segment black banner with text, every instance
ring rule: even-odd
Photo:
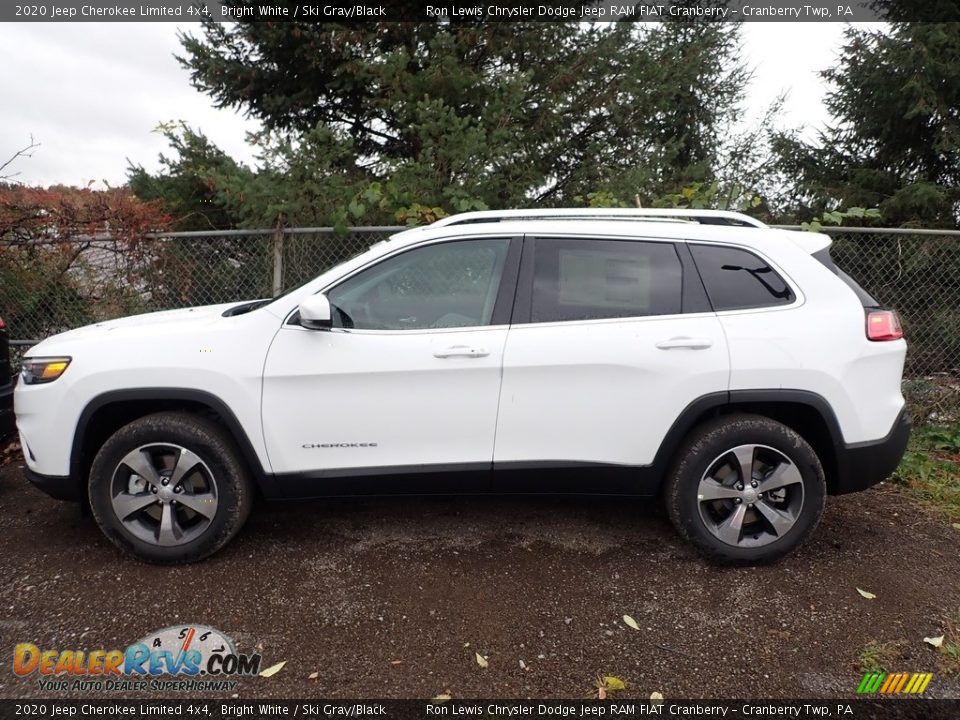
[[[328,0],[321,2],[230,0],[215,1],[181,0],[39,0],[35,2],[0,3],[0,22],[196,22],[205,21],[338,22],[342,23],[431,21],[440,22],[629,22],[703,21],[720,22],[833,22],[908,21],[950,22],[960,21],[960,3],[954,1],[905,3],[892,0],[806,0],[598,0],[591,2],[580,0],[461,0],[457,2],[400,0]]]
[[[70,718],[134,719],[167,717],[209,719],[227,718],[333,720],[350,718],[356,720],[416,720],[481,717],[493,720],[571,720],[577,718],[632,720],[651,718],[740,718],[755,719],[778,718],[848,718],[855,720],[919,719],[954,720],[960,716],[960,700],[940,700],[915,698],[907,700],[658,700],[654,702],[643,700],[514,700],[506,701],[484,700],[174,700],[92,700],[88,701],[46,700],[0,700],[0,720]]]

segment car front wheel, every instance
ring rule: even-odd
[[[823,512],[826,494],[825,477],[819,458],[807,442],[795,430],[762,415],[723,415],[697,428],[682,447],[666,484],[665,497],[669,515],[677,530],[710,559],[722,563],[743,564],[771,562],[784,556],[804,541],[816,527]]]
[[[253,496],[252,484],[230,437],[214,422],[186,413],[162,412],[140,418],[121,428],[106,441],[94,459],[90,472],[89,498],[93,516],[103,532],[116,546],[144,560],[168,564],[198,560],[219,550],[239,531],[249,514]]]

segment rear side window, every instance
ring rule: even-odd
[[[672,314],[681,312],[682,284],[681,262],[672,243],[665,243],[590,239],[536,238],[535,244],[531,315],[531,322],[571,321]]]
[[[829,269],[848,285],[852,291],[856,294],[862,305],[866,308],[871,308],[880,307],[880,303],[861,286],[850,276],[836,265],[831,256],[829,248],[825,248],[811,255]]]
[[[757,308],[791,303],[795,298],[794,294],[780,275],[758,256],[746,250],[730,247],[695,244],[689,246],[712,304],[715,311]]]

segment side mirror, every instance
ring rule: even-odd
[[[331,307],[328,298],[322,294],[315,294],[304,300],[299,304],[300,323],[303,327],[313,330],[329,330],[332,326],[332,318]]]

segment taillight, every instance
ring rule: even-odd
[[[866,323],[866,330],[867,338],[872,341],[884,341],[897,340],[903,338],[903,333],[899,317],[893,310],[871,310],[867,312]]]

